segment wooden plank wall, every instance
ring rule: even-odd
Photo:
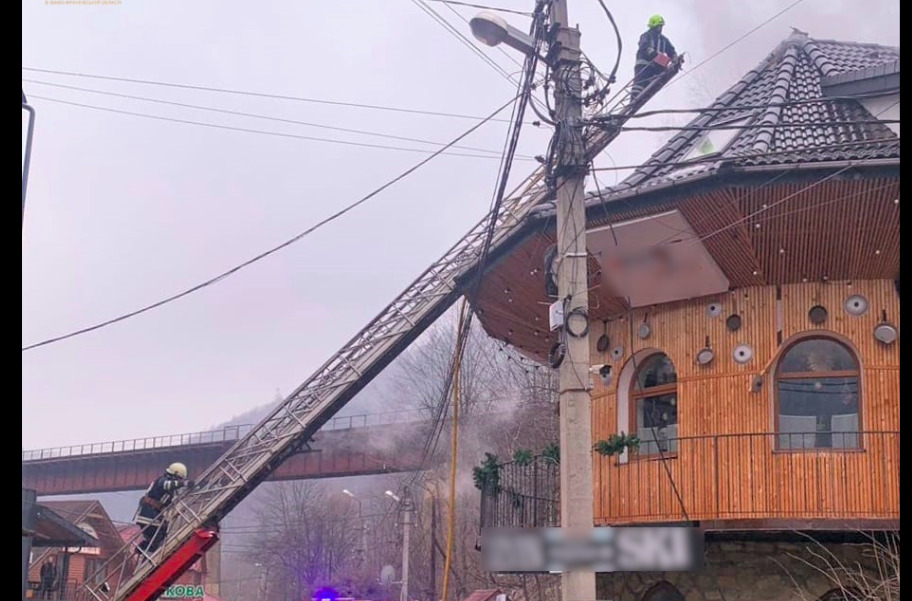
[[[873,339],[873,330],[885,310],[890,321],[900,329],[899,300],[891,280],[807,283],[782,286],[780,318],[777,314],[777,287],[746,288],[714,297],[634,311],[627,317],[606,324],[591,324],[592,364],[612,363],[615,376],[607,387],[596,381],[593,393],[593,441],[629,428],[618,426],[618,377],[635,352],[646,349],[662,350],[674,361],[678,377],[679,450],[675,458],[632,461],[628,463],[594,454],[595,515],[597,525],[684,520],[772,518],[899,518],[899,341],[887,347]],[[767,373],[760,393],[749,391],[754,376],[772,363],[778,351],[794,337],[815,330],[839,335],[856,349],[862,370],[862,428],[865,432],[861,451],[774,452],[773,447],[773,381]],[[870,301],[867,314],[856,317],[844,312],[845,299],[853,294],[862,294]],[[715,360],[706,367],[696,365],[695,356],[708,337],[715,352]],[[828,309],[828,319],[821,327],[810,324],[807,310],[818,304]],[[751,345],[754,358],[745,365],[736,364],[731,355],[739,344]],[[732,333],[725,326],[725,318],[734,312],[742,317],[742,328]],[[607,352],[599,353],[594,343],[606,329],[611,341]],[[652,327],[651,337],[641,341],[635,330],[645,319]],[[724,307],[720,316],[712,319],[706,310],[713,301]],[[622,344],[624,357],[614,362],[610,350]],[[671,482],[683,500],[683,510]]]

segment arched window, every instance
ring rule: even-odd
[[[834,588],[829,591],[820,597],[818,601],[860,601],[864,598],[860,592],[853,588]]]
[[[860,447],[860,390],[859,365],[853,353],[845,345],[830,338],[807,338],[799,341],[786,350],[777,367],[776,380],[778,448],[784,450],[817,449],[851,449]]]
[[[678,424],[677,413],[677,379],[674,365],[668,356],[662,353],[656,353],[648,357],[639,365],[634,378],[630,395],[630,432],[636,433],[641,442],[636,455],[641,456],[677,451]]]
[[[666,581],[662,581],[649,588],[640,601],[685,601],[684,595],[675,587]]]

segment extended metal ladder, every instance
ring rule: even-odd
[[[196,479],[195,486],[179,495],[162,514],[169,526],[163,545],[152,554],[137,554],[136,545],[138,534],[105,563],[83,588],[89,601],[152,601],[193,564],[187,560],[205,548],[215,543],[218,522],[289,457],[304,448],[316,431],[444,312],[465,292],[465,276],[478,266],[490,215],[478,224],[270,414]],[[610,118],[600,120],[600,126],[584,133],[589,159],[596,157],[619,133],[622,125],[679,71],[680,64],[674,63],[631,102],[628,95],[629,84],[606,103],[611,107],[597,112]],[[493,252],[516,232],[532,209],[549,199],[543,167],[538,169],[502,203],[490,248]]]

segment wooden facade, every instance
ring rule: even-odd
[[[872,332],[885,315],[899,329],[899,299],[892,279],[803,283],[738,289],[726,294],[633,311],[613,321],[591,325],[592,363],[610,364],[619,375],[652,352],[663,352],[672,360],[677,376],[677,448],[672,452],[641,458],[594,455],[595,519],[598,525],[693,520],[899,520],[899,341],[887,346],[875,340]],[[775,371],[782,350],[795,340],[808,335],[831,337],[852,349],[860,367],[860,448],[783,451],[775,449]],[[619,405],[629,401],[622,374],[605,385],[597,381],[593,394],[593,441],[631,430]],[[868,300],[868,312],[857,317],[845,310],[846,299],[859,294]],[[814,325],[807,315],[813,306],[823,306],[828,313],[825,323]],[[698,365],[695,355],[708,341],[715,358],[707,365]],[[753,358],[741,365],[732,354],[741,345],[749,345]],[[725,319],[734,313],[741,317],[741,328],[729,331]],[[606,332],[611,342],[604,352],[599,352],[595,341]],[[645,340],[638,336],[639,324],[649,323],[652,332]],[[611,350],[623,347],[622,357],[611,356]],[[710,316],[711,303],[722,310]],[[757,375],[763,379],[759,388],[754,384]]]

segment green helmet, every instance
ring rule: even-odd
[[[649,18],[648,27],[651,29],[659,26],[663,26],[665,23],[664,18],[660,15],[654,15]]]

